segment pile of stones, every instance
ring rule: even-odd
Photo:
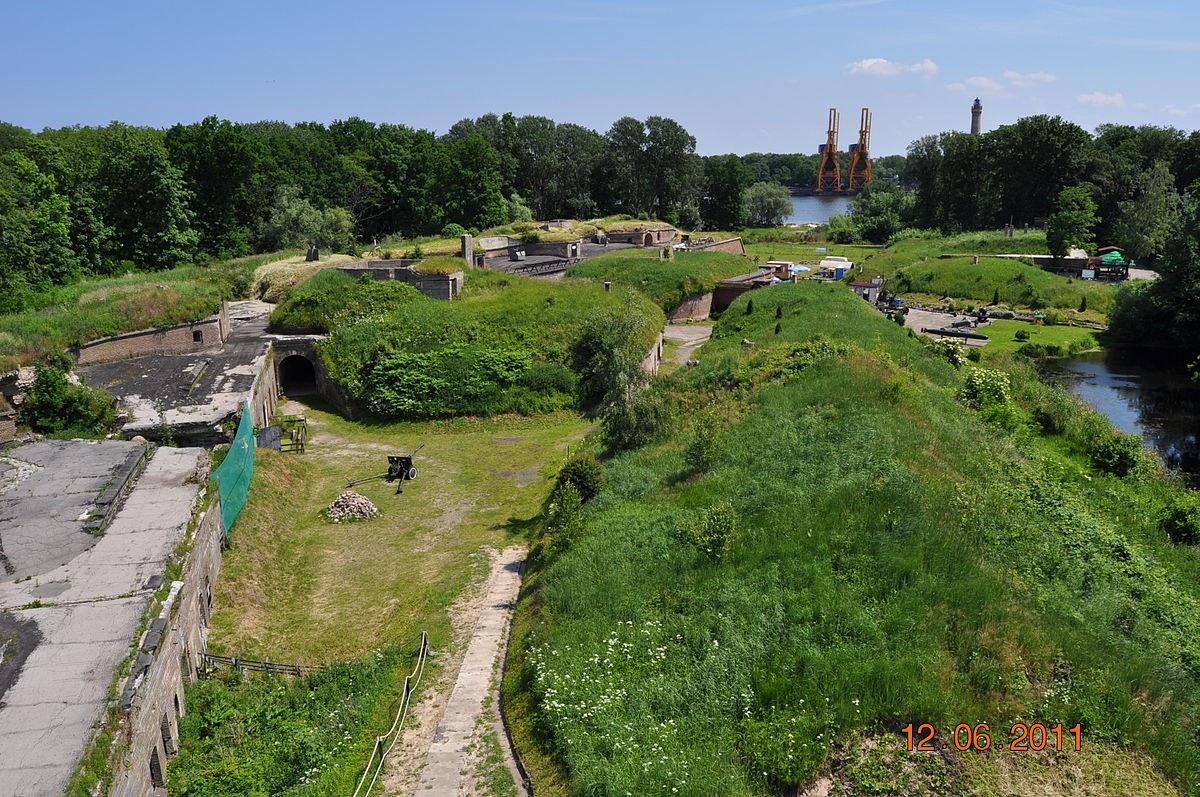
[[[326,511],[327,518],[333,523],[361,521],[372,519],[380,514],[376,506],[364,496],[353,491],[345,491],[329,505]]]

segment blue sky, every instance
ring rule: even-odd
[[[976,95],[983,99],[985,130],[1036,113],[1058,114],[1091,130],[1102,122],[1169,124],[1188,130],[1200,128],[1200,6],[1177,0],[1093,3],[887,0],[592,2],[533,0],[517,3],[450,0],[340,3],[266,0],[196,2],[71,2],[6,0],[0,120],[31,128],[119,121],[160,127],[213,114],[233,120],[329,121],[354,115],[442,132],[461,117],[511,110],[604,130],[619,116],[672,116],[696,136],[699,153],[813,152],[823,140],[828,107],[842,110],[842,148],[856,138],[860,106],[873,108],[873,154],[901,153],[916,136],[969,126],[969,106]]]

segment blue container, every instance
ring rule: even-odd
[[[846,270],[845,267],[835,267],[835,279],[840,280],[844,278]]]

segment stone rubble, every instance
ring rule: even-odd
[[[333,522],[368,520],[380,514],[376,506],[368,499],[360,494],[349,490],[344,492],[328,506],[326,513],[329,520]]]

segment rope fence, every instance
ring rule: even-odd
[[[405,677],[402,698],[393,723],[390,729],[382,735],[377,736],[369,759],[352,797],[368,797],[381,772],[384,761],[394,748],[399,738],[412,703],[412,697],[421,679],[429,651],[428,634],[422,630],[416,660],[412,673]]]

